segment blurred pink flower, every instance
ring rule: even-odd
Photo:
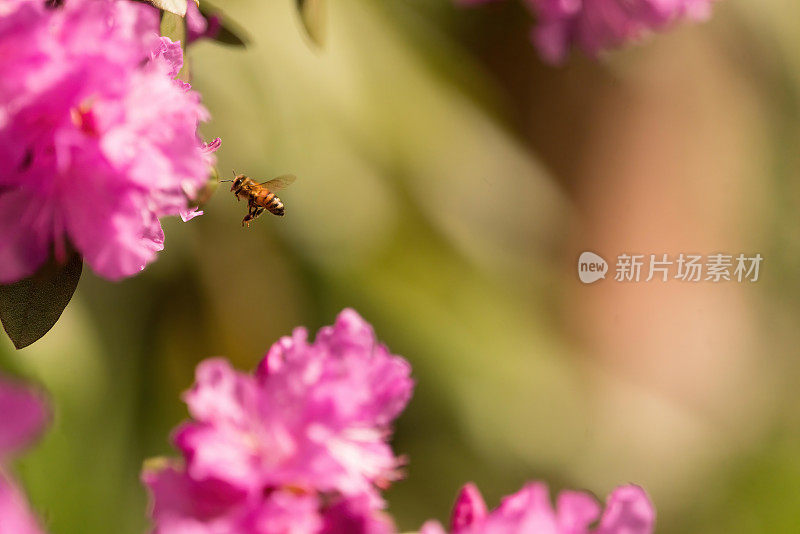
[[[600,507],[593,497],[582,492],[564,491],[558,497],[555,510],[551,504],[547,487],[540,483],[530,483],[514,494],[503,499],[499,507],[489,513],[479,490],[473,485],[468,483],[460,492],[454,507],[449,533],[454,534],[516,534],[520,533],[539,534],[650,534],[654,531],[655,512],[650,500],[641,488],[631,485],[618,488],[610,495],[602,515]],[[419,534],[445,534],[445,530],[439,523],[432,521],[424,525]],[[596,528],[589,527],[599,519]]]
[[[37,534],[42,532],[38,522],[25,499],[14,482],[6,473],[6,464],[11,455],[19,452],[34,441],[44,429],[49,417],[46,403],[41,395],[27,387],[0,376],[0,532],[12,534]]]
[[[10,283],[31,275],[54,250],[57,258],[63,259],[69,242],[99,275],[114,280],[137,274],[163,249],[164,236],[158,218],[187,212],[187,198],[207,181],[214,158],[197,136],[197,124],[208,117],[197,93],[173,78],[182,60],[180,47],[158,36],[158,11],[146,4],[124,0],[66,0],[62,7],[49,8],[40,0],[0,0],[0,133],[0,283]]]
[[[46,425],[49,415],[46,403],[42,397],[28,387],[0,376],[0,440],[0,466],[8,458],[30,445],[37,439]]]
[[[602,51],[621,46],[629,42],[638,40],[652,32],[662,30],[680,19],[702,20],[710,17],[712,0],[526,0],[538,17],[538,23],[533,32],[533,39],[542,57],[548,62],[557,63],[563,62],[573,46],[593,57]],[[492,0],[457,0],[464,5],[484,3]]]
[[[145,470],[144,480],[154,495],[153,515],[158,533],[179,532],[177,524],[206,525],[197,532],[240,532],[247,534],[279,532],[328,533],[363,532],[376,533],[392,531],[389,524],[378,511],[384,505],[377,489],[398,478],[401,463],[387,443],[392,423],[409,401],[413,388],[409,364],[377,342],[372,329],[355,311],[346,309],[338,317],[334,326],[322,327],[313,343],[308,342],[306,329],[297,328],[291,337],[284,337],[271,348],[253,375],[237,372],[223,359],[207,360],[198,366],[195,386],[184,396],[193,419],[178,427],[173,440],[183,454],[184,466]],[[311,527],[278,530],[257,526],[284,519],[293,522],[311,521]]]
[[[23,496],[11,480],[6,478],[0,469],[0,532],[11,534],[41,534],[43,531],[40,526],[38,521],[30,509],[28,504]]]
[[[213,14],[207,17],[202,14],[198,6],[193,2],[188,2],[185,19],[186,23],[187,37],[187,42],[190,43],[200,39],[207,38],[213,39],[219,34],[221,27],[221,23],[219,15]]]

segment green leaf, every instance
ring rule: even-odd
[[[317,46],[322,46],[324,42],[326,30],[326,0],[296,0],[297,8],[304,26],[308,35]]]
[[[215,16],[218,20],[220,25],[218,32],[212,39],[223,44],[243,47],[250,43],[245,31],[237,24],[224,15],[215,7],[204,1],[200,11],[207,20]]]
[[[35,274],[31,277],[9,285],[0,285],[0,319],[3,327],[17,349],[23,348],[33,343],[45,335],[55,324],[73,296],[82,272],[82,258],[74,252],[69,259],[63,264],[51,259]]]
[[[243,31],[237,28],[234,29],[230,23],[227,21],[222,23],[217,34],[213,38],[212,40],[225,44],[244,47],[249,43],[249,39],[245,37]]]
[[[185,16],[187,8],[187,0],[147,0],[154,6],[164,11],[178,15],[181,17]]]
[[[183,44],[185,43],[186,33],[184,19],[180,16],[171,12],[164,12],[162,15],[160,27],[161,35],[167,37],[173,41],[179,41]]]

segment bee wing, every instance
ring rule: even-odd
[[[265,186],[268,190],[272,192],[276,192],[287,187],[291,184],[296,180],[296,176],[292,174],[288,174],[280,176],[270,180],[259,185]]]

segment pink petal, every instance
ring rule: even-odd
[[[150,513],[159,523],[159,532],[174,534],[186,532],[207,532],[205,522],[224,516],[241,505],[246,497],[244,493],[223,482],[217,481],[198,482],[191,479],[184,470],[176,465],[167,464],[156,468],[147,468],[143,471],[142,480],[150,491],[152,500]]]
[[[557,513],[558,523],[562,534],[584,534],[588,529],[589,525],[593,523],[597,519],[600,514],[600,506],[594,498],[586,493],[574,491],[564,491],[558,496],[557,503]]]
[[[461,490],[456,499],[451,518],[451,531],[457,531],[473,524],[483,521],[487,514],[487,508],[484,500],[477,487],[472,483],[467,483]]]
[[[48,257],[53,237],[52,219],[38,198],[23,188],[0,192],[0,283],[13,283],[34,274]]]
[[[269,497],[247,521],[245,526],[236,531],[245,534],[274,533],[298,534],[318,533],[322,527],[322,520],[319,513],[320,504],[315,495],[298,495],[288,491],[275,491]],[[347,531],[343,531],[336,534],[343,534]]]
[[[650,534],[654,531],[655,517],[655,510],[649,498],[643,489],[634,485],[628,485],[616,489],[608,498],[606,509],[603,514],[596,534]]]
[[[187,33],[187,38],[190,43],[193,41],[203,37],[208,27],[208,23],[205,17],[200,11],[197,5],[192,2],[187,2],[187,9],[185,17],[185,22]]]
[[[113,280],[118,280],[138,273],[154,260],[158,251],[163,250],[164,235],[157,217],[145,207],[146,201],[133,192],[121,194],[111,181],[99,175],[91,176],[88,172],[79,180],[75,180],[73,185],[64,192],[63,201],[65,205],[64,214],[67,229],[73,243],[93,270],[104,277]]]
[[[328,506],[324,513],[324,524],[319,534],[393,534],[397,531],[390,518],[385,514],[374,509],[370,499],[363,495],[352,498],[341,499]]]
[[[535,532],[539,534],[559,534],[556,518],[551,503],[547,486],[543,483],[535,482],[526,485],[518,492],[503,499],[500,506],[490,514],[488,524],[496,526],[501,526],[508,529],[507,532]]]
[[[428,521],[424,523],[419,532],[419,534],[447,534],[446,532],[440,523],[436,521]]]
[[[43,430],[49,418],[47,404],[41,394],[30,388],[4,378],[0,378],[0,460],[20,450],[29,445],[37,439]]]
[[[246,426],[249,416],[248,411],[255,406],[255,385],[251,377],[233,369],[228,361],[223,358],[214,358],[203,361],[199,364],[195,372],[195,382],[192,388],[183,395],[192,416],[199,421],[227,422],[238,425]]]
[[[211,153],[215,152],[220,148],[221,144],[221,138],[218,137],[207,143],[203,143],[202,147],[203,151],[207,153]]]
[[[187,462],[189,476],[196,481],[223,481],[230,485],[243,491],[256,490],[262,485],[263,477],[258,468],[259,458],[256,437],[248,434],[246,430],[233,429],[217,426],[187,423],[178,428],[175,433],[173,439],[176,447],[182,451]]]
[[[205,213],[197,207],[193,207],[188,209],[180,211],[180,216],[183,222],[187,222],[191,220],[196,217],[200,216]]]
[[[175,77],[181,69],[183,65],[183,53],[180,41],[172,41],[169,37],[160,36],[157,48],[151,52],[151,60],[162,62],[167,65],[169,77]]]
[[[10,534],[43,534],[43,530],[40,527],[36,518],[30,509],[27,502],[20,492],[4,474],[0,470],[0,532]]]

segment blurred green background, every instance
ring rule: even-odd
[[[55,422],[43,441],[14,467],[53,533],[138,533],[146,529],[146,496],[137,478],[143,459],[172,453],[167,434],[186,414],[178,395],[192,383],[194,365],[208,356],[226,355],[240,368],[253,368],[270,344],[299,324],[315,330],[347,305],[363,314],[390,348],[413,363],[417,394],[397,425],[395,449],[411,458],[406,479],[389,490],[390,509],[402,530],[416,530],[426,518],[446,518],[456,491],[466,481],[478,482],[491,505],[530,479],[546,479],[553,489],[586,488],[602,498],[616,485],[632,482],[645,486],[657,505],[660,533],[796,533],[800,524],[800,210],[800,6],[794,0],[724,0],[708,25],[689,25],[597,62],[576,56],[561,69],[542,65],[528,40],[532,20],[520,3],[504,2],[477,9],[455,9],[448,0],[330,0],[326,47],[309,46],[290,0],[230,0],[219,6],[252,37],[246,52],[203,41],[189,50],[195,85],[214,117],[203,132],[224,139],[218,158],[221,173],[244,172],[264,180],[289,171],[300,177],[284,195],[286,218],[262,217],[248,230],[239,227],[246,208],[221,187],[201,217],[189,223],[165,220],[166,250],[142,275],[115,285],[86,272],[62,320],[43,340],[17,353],[5,338],[0,344],[0,367],[45,385],[54,399]],[[586,287],[577,282],[575,259],[588,249],[611,261],[620,253],[762,253],[762,279],[756,284],[619,284],[610,279]]]

